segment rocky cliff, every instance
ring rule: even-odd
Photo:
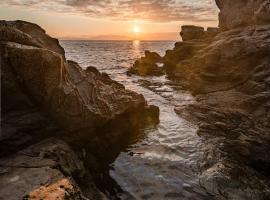
[[[163,68],[168,78],[192,93],[197,99],[196,103],[184,109],[176,107],[175,112],[198,125],[198,132],[205,144],[205,156],[200,164],[201,170],[200,182],[203,187],[217,198],[232,199],[269,199],[270,193],[270,159],[269,155],[270,149],[270,24],[269,19],[270,13],[269,0],[250,1],[243,1],[217,0],[217,4],[221,11],[219,17],[220,29],[211,29],[211,35],[201,27],[187,26],[182,27],[181,34],[183,41],[176,43],[173,50],[168,50],[162,60]],[[144,65],[137,66],[137,72],[143,71]]]
[[[253,25],[258,25],[269,24],[270,20],[270,1],[268,0],[239,0],[235,1],[227,0],[216,0],[217,5],[220,10],[219,17],[219,24],[220,28],[225,29],[229,29],[248,26]]]
[[[90,168],[97,168],[98,155],[102,154],[109,159],[107,148],[118,149],[123,137],[129,138],[133,131],[145,124],[158,122],[158,107],[148,106],[143,96],[128,90],[122,85],[110,79],[107,74],[102,74],[92,67],[82,70],[78,64],[72,61],[66,61],[63,48],[59,44],[58,40],[48,36],[42,28],[34,24],[22,21],[0,21],[0,49],[1,81],[1,106],[0,169],[0,199],[97,199],[105,199],[105,195],[100,192],[94,184]],[[82,192],[80,185],[87,189]]]

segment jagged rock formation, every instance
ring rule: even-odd
[[[176,108],[176,112],[184,116],[198,124],[199,128],[198,134],[204,139],[207,146],[205,155],[206,159],[202,162],[202,168],[201,183],[213,194],[220,195],[230,199],[255,199],[266,198],[269,194],[269,176],[270,158],[267,153],[270,149],[270,69],[269,65],[270,61],[269,57],[270,49],[269,37],[270,33],[270,25],[250,27],[228,31],[220,34],[216,37],[209,44],[193,53],[189,58],[180,60],[173,69],[170,62],[170,69],[169,76],[179,82],[186,88],[190,90],[197,97],[197,103],[185,110]]]
[[[45,36],[35,37],[35,33],[43,35],[46,34],[41,30],[34,31],[40,27],[25,23],[15,22],[10,23],[6,22],[2,22],[3,36],[5,39],[5,30],[10,40],[1,45],[1,51],[3,66],[3,73],[7,70],[13,70],[14,74],[19,76],[18,81],[25,86],[25,90],[35,99],[36,103],[49,112],[51,116],[68,129],[71,130],[86,128],[90,129],[103,125],[117,116],[129,111],[146,107],[146,103],[143,96],[124,89],[124,87],[116,82],[111,80],[108,76],[100,74],[98,71],[91,68],[85,71],[80,68],[77,64],[71,61],[66,61],[62,52],[62,48],[58,45],[51,45],[55,40]],[[38,45],[32,46],[19,39],[25,37],[36,38],[32,41]],[[9,97],[5,103],[8,107]],[[8,92],[4,86],[3,91]],[[15,32],[10,31],[15,29]],[[23,33],[18,31],[24,31]]]
[[[270,193],[270,158],[268,152],[270,152],[270,40],[269,1],[265,0],[255,1],[237,1],[221,0],[216,2],[221,10],[219,23],[222,31],[216,29],[214,35],[203,38],[204,32],[203,28],[191,26],[183,26],[181,34],[184,42],[177,42],[173,50],[168,50],[163,58],[164,68],[168,77],[175,82],[193,93],[196,97],[197,103],[186,108],[174,108],[178,114],[197,124],[199,128],[198,133],[206,144],[205,151],[205,156],[201,163],[201,184],[210,193],[218,198],[231,199],[269,199]]]
[[[145,57],[143,57],[136,61],[132,67],[127,71],[128,75],[137,74],[144,76],[152,75],[159,76],[164,75],[164,72],[162,68],[158,66],[158,63],[162,63],[162,58],[159,54],[155,52],[145,51]]]
[[[106,198],[96,188],[91,177],[91,171],[88,167],[96,168],[95,154],[103,152],[112,145],[117,145],[118,140],[126,134],[131,134],[133,129],[137,128],[143,123],[157,123],[159,110],[154,106],[148,106],[143,96],[125,89],[124,86],[110,79],[106,74],[102,74],[90,66],[87,70],[82,70],[77,63],[65,59],[64,51],[57,40],[47,35],[43,29],[34,24],[22,21],[0,21],[1,108],[0,160],[1,174],[1,196],[5,199],[21,199],[26,195],[25,199],[50,199],[54,198],[61,199],[84,199],[77,182],[81,182],[86,189],[89,199],[102,199]],[[46,143],[46,139],[52,136],[56,137],[54,145]],[[119,120],[123,123],[118,124]],[[81,175],[84,171],[88,172]]]
[[[187,41],[196,39],[197,40],[204,40],[209,38],[210,39],[217,35],[220,31],[219,28],[212,27],[208,27],[206,31],[205,31],[203,27],[196,26],[190,25],[185,25],[181,27],[180,37],[181,36],[183,41]]]
[[[192,26],[186,25],[188,26],[182,26],[182,29],[180,33],[181,36],[183,41],[185,41],[195,39],[202,39],[204,34],[204,29],[205,28],[196,26]]]
[[[174,50],[166,50],[166,54],[163,58],[155,52],[151,52],[147,51],[145,52],[145,56],[135,61],[134,66],[130,67],[127,73],[130,75],[134,74],[142,76],[160,76],[165,74],[165,71],[170,72],[169,68],[182,59],[187,58],[193,55],[193,52],[206,46],[207,42],[217,35],[220,31],[219,28],[210,27],[205,31],[203,27],[194,26],[190,25],[185,25],[187,26],[182,26],[180,34],[182,38],[183,42],[176,42]]]

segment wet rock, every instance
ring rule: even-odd
[[[143,57],[136,61],[132,67],[128,70],[128,75],[135,74],[142,76],[146,76],[150,75],[155,76],[160,76],[164,74],[163,69],[163,67],[161,67],[157,64],[162,63],[162,57],[158,54],[155,52],[145,51],[145,57]]]
[[[151,52],[147,50],[146,49],[145,54],[146,59],[156,63],[160,62],[158,63],[162,62],[162,58],[159,54],[155,52]]]

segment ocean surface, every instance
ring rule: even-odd
[[[120,186],[123,191],[117,194],[117,198],[122,199],[148,199],[152,200],[189,199],[212,199],[199,184],[199,170],[198,163],[202,157],[203,151],[203,146],[201,140],[196,134],[197,127],[177,115],[174,110],[175,107],[183,107],[194,102],[193,97],[187,92],[183,90],[178,86],[171,83],[165,76],[159,77],[151,77],[127,76],[126,71],[134,62],[138,58],[144,55],[144,50],[157,51],[160,55],[164,55],[167,49],[172,49],[175,42],[171,41],[61,41],[61,44],[64,48],[66,52],[66,57],[77,62],[84,68],[88,66],[94,66],[102,72],[106,72],[111,78],[123,84],[126,88],[134,91],[143,94],[149,104],[158,106],[160,110],[160,121],[159,126],[145,129],[142,137],[122,151],[111,165],[109,174],[114,181]]]

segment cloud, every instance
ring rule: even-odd
[[[95,18],[110,18],[116,20],[142,20],[158,22],[187,21],[202,22],[215,21],[217,17],[217,8],[214,0],[1,0],[0,4],[4,4],[14,6],[20,6],[22,7],[40,10],[46,10],[65,13],[74,13]]]

